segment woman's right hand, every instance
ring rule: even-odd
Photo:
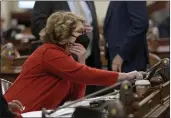
[[[143,74],[145,74],[145,72],[143,73],[144,72],[133,71],[128,73],[127,74],[127,78],[130,79],[143,79]]]
[[[74,43],[74,46],[71,47],[70,50],[71,53],[77,55],[78,57],[78,61],[83,64],[85,64],[86,54],[86,49],[83,47],[84,46],[78,43]]]
[[[143,79],[143,75],[147,75],[146,74],[145,72],[131,71],[133,72],[123,73],[119,73],[119,78],[117,79],[121,80],[132,79]]]

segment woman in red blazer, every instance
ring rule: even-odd
[[[48,109],[52,109],[58,106],[67,101],[77,99],[83,97],[85,93],[86,84],[97,85],[103,85],[108,86],[113,84],[117,82],[117,80],[130,79],[136,77],[139,73],[135,71],[128,73],[123,73],[113,72],[92,68],[85,65],[85,55],[86,49],[80,44],[74,43],[74,41],[89,38],[83,33],[85,29],[83,19],[70,12],[55,12],[48,18],[46,26],[40,34],[45,43],[32,53],[23,65],[21,73],[13,84],[9,89],[5,95],[6,100],[9,102],[15,99],[20,101],[25,107],[24,113],[25,112],[40,110],[44,107]],[[75,61],[71,55],[69,54],[73,54],[77,55],[79,62]]]

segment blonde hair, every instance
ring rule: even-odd
[[[65,47],[68,42],[69,41],[65,40],[71,36],[73,31],[75,30],[77,22],[79,22],[79,21],[83,23],[85,22],[84,19],[83,19],[75,14],[71,13],[72,12],[58,11],[60,12],[56,12],[51,15],[47,20],[47,22],[45,28],[42,29],[40,33],[40,37],[44,42],[45,43],[52,43],[60,46]]]

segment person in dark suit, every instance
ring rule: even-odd
[[[120,71],[125,72],[129,72],[133,70],[138,70],[145,71],[149,62],[148,59],[148,50],[146,38],[146,34],[148,27],[148,15],[145,1],[111,1],[108,8],[107,13],[104,24],[104,36],[106,40],[107,57],[109,58],[109,65],[108,63],[109,70]]]
[[[57,1],[36,1],[34,6],[32,20],[32,32],[34,36],[35,34],[36,39],[39,40],[39,32],[45,27],[47,18],[53,13],[56,11],[70,11],[85,17],[87,23],[93,28],[93,30],[90,35],[90,39],[92,39],[92,41],[91,41],[88,49],[87,50],[88,54],[87,55],[86,61],[86,65],[100,69],[101,67],[100,53],[99,44],[99,33],[97,19],[94,2],[92,1],[84,1],[80,2],[81,6],[82,8],[78,8],[80,7],[80,5],[78,5],[79,2],[58,1]],[[101,87],[93,86],[88,86],[86,92],[87,90],[86,94],[89,94],[98,90],[102,88]],[[75,4],[76,2],[77,4]]]

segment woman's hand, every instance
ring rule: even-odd
[[[141,71],[142,72],[133,71],[128,73],[127,74],[127,78],[130,79],[143,79],[143,76],[147,74],[146,73]]]
[[[13,101],[8,103],[9,110],[15,114],[15,115],[19,115],[13,111],[15,111],[18,110],[22,112],[25,108],[26,107],[22,107],[24,106],[17,100],[13,100]]]
[[[88,32],[92,32],[93,28],[90,24],[85,24],[84,27],[85,30],[88,34]]]
[[[82,45],[78,43],[74,43],[74,45],[70,47],[69,51],[73,54],[77,55],[78,57],[78,61],[83,64],[85,64],[86,54],[86,50]]]
[[[143,79],[143,75],[147,75],[146,74],[145,72],[131,71],[133,72],[123,73],[119,73],[119,75],[118,79],[120,80],[133,79]]]

